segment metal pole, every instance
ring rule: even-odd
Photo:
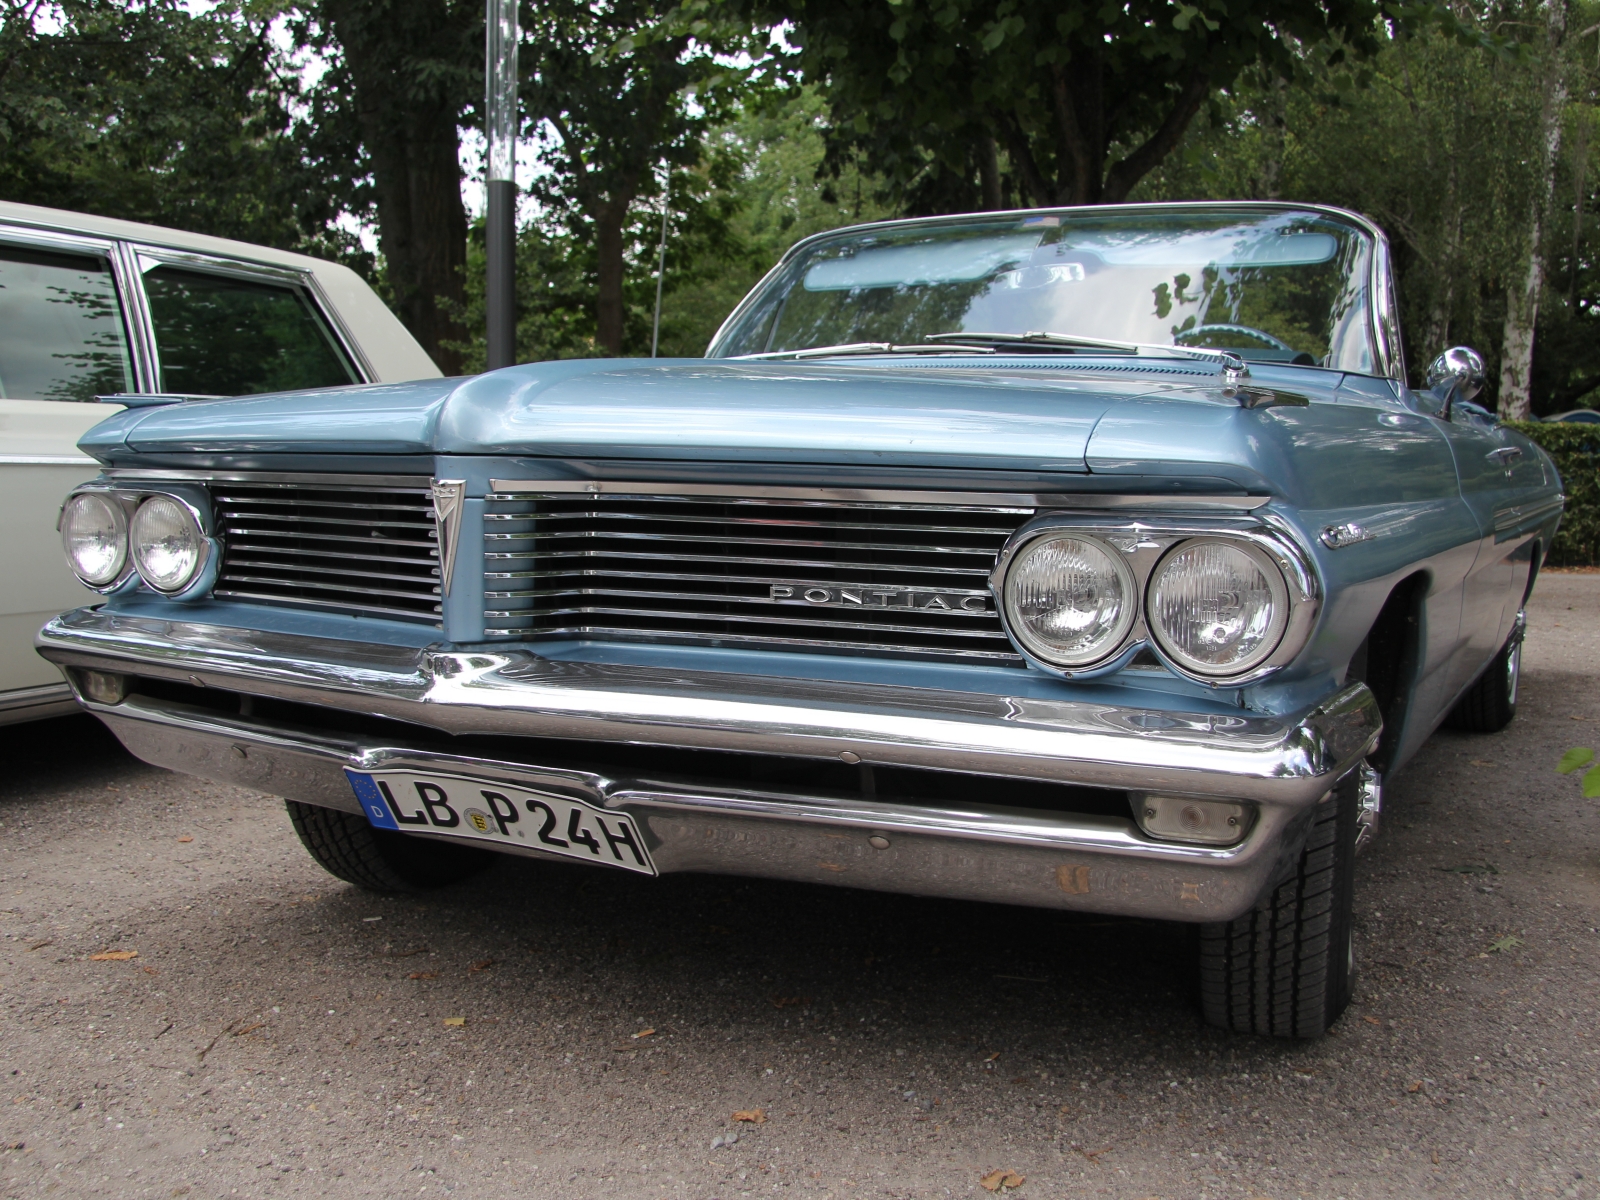
[[[486,0],[486,223],[487,293],[486,364],[489,371],[513,365],[516,355],[515,273],[516,221],[515,143],[518,130],[518,0]]]
[[[662,206],[662,220],[658,259],[657,283],[653,325],[651,359],[657,358],[664,275],[664,263],[669,206],[667,193],[664,188]]]

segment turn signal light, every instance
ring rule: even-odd
[[[1211,845],[1231,845],[1241,840],[1249,830],[1254,814],[1252,807],[1240,802],[1210,800],[1155,794],[1133,796],[1135,818],[1141,829],[1149,836],[1160,840]]]

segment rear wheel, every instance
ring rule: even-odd
[[[1520,620],[1517,628],[1505,645],[1454,707],[1445,722],[1447,727],[1467,732],[1484,733],[1497,732],[1507,727],[1515,716],[1520,672],[1522,630]]]
[[[286,806],[292,825],[309,854],[329,873],[354,885],[379,893],[412,893],[445,886],[466,879],[487,867],[495,857],[491,851],[374,828],[361,815],[287,800]]]
[[[1207,1022],[1235,1032],[1299,1038],[1319,1038],[1341,1014],[1351,999],[1354,976],[1353,915],[1354,861],[1359,801],[1359,772],[1352,772],[1318,808],[1294,874],[1274,888],[1254,910],[1230,922],[1203,925],[1200,936],[1201,1002]]]

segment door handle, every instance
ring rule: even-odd
[[[1486,458],[1504,469],[1508,478],[1512,473],[1512,464],[1523,456],[1523,452],[1520,448],[1513,446],[1497,448],[1487,453]]]

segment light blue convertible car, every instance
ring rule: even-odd
[[[1476,405],[1483,363],[1462,347],[1439,356],[1422,391],[1409,388],[1384,235],[1356,214],[1307,206],[1224,204],[1067,209],[882,223],[800,242],[734,311],[702,359],[542,362],[470,378],[200,401],[148,396],[96,427],[81,444],[105,469],[66,502],[60,528],[71,565],[106,601],[53,620],[37,638],[86,706],[147,762],[280,795],[309,851],[336,876],[375,890],[445,885],[506,852],[643,872],[721,872],[1189,922],[1199,927],[1202,1007],[1210,1021],[1235,1030],[1304,1037],[1323,1033],[1351,994],[1353,854],[1377,829],[1382,785],[1440,724],[1491,732],[1513,719],[1524,603],[1562,512],[1561,484],[1548,456]]]

